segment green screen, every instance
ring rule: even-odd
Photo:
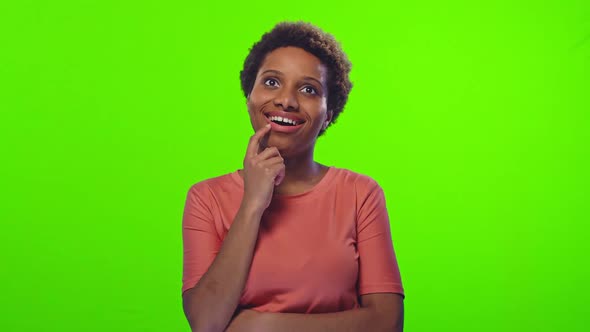
[[[351,76],[354,86],[343,114],[317,143],[317,161],[369,175],[379,182],[386,194],[394,244],[406,292],[405,331],[587,331],[590,322],[587,224],[589,220],[590,1],[412,1],[379,3],[330,1],[236,3],[195,1],[5,1],[0,4],[0,136],[1,148],[0,331],[189,331],[181,305],[182,244],[181,221],[187,191],[194,182],[240,169],[249,135],[253,134],[239,82],[239,71],[251,45],[281,20],[305,20],[335,35],[353,64]]]

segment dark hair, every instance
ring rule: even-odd
[[[269,32],[265,33],[258,42],[254,43],[244,62],[243,69],[240,73],[241,86],[245,96],[249,95],[254,85],[257,73],[267,54],[278,48],[290,46],[301,48],[319,58],[322,64],[326,65],[328,72],[327,83],[328,87],[327,102],[328,111],[333,111],[331,124],[335,122],[345,105],[352,86],[348,76],[351,69],[351,64],[346,55],[342,50],[338,41],[330,34],[326,33],[319,28],[309,23],[298,21],[300,22],[280,22]],[[323,134],[325,130],[321,129],[319,135]]]

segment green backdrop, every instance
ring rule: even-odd
[[[306,20],[337,36],[353,64],[353,89],[343,115],[317,143],[317,161],[371,175],[385,190],[391,221],[393,239],[406,291],[406,331],[587,331],[589,326],[589,214],[590,8],[589,1],[479,1],[377,2],[325,1],[238,3],[186,1],[9,1],[0,2],[0,138],[1,146],[0,331],[189,331],[181,306],[182,245],[181,219],[187,191],[195,182],[240,168],[248,138],[252,133],[239,83],[239,71],[250,46],[279,20]]]

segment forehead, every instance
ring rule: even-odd
[[[319,58],[312,54],[300,48],[288,46],[276,49],[269,53],[268,53],[259,70],[259,73],[264,72],[266,70],[278,70],[287,76],[298,77],[311,76],[325,83],[327,72],[326,66],[322,64]]]

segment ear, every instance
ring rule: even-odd
[[[326,114],[326,121],[325,119],[323,126],[321,127],[325,130],[329,124],[332,120],[333,116],[333,112],[332,110],[328,110]]]

